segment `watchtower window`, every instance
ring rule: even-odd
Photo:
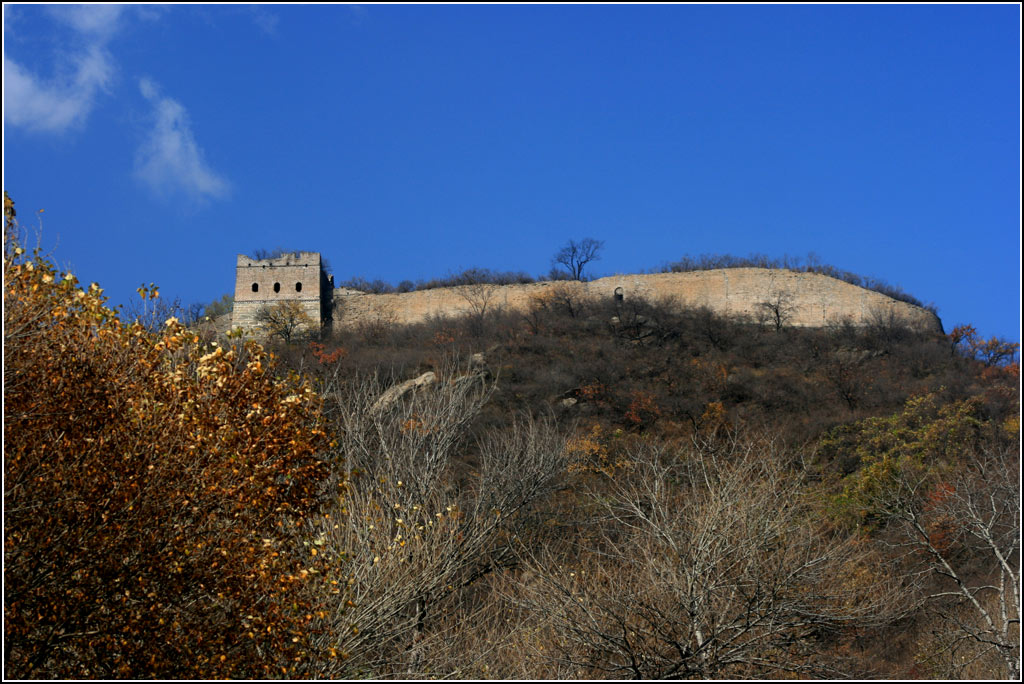
[[[273,288],[275,293],[281,292],[280,291],[280,283],[276,282],[275,281]]]
[[[259,287],[258,283],[253,283],[252,286],[252,292],[258,292],[259,288]]]
[[[623,288],[618,286],[614,291],[614,299],[617,301],[622,301],[624,297]]]
[[[297,282],[295,285],[295,288],[296,292],[301,292],[302,290],[302,284],[301,282]]]

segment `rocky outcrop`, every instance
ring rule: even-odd
[[[436,374],[431,371],[422,374],[412,379],[396,384],[384,391],[371,407],[372,411],[379,413],[393,406],[407,396],[437,387],[438,380]],[[449,385],[457,389],[469,389],[473,384],[486,382],[489,376],[486,368],[483,364],[483,355],[478,353],[472,356],[473,361],[468,371],[449,380]]]
[[[411,393],[435,383],[437,379],[435,373],[431,371],[423,374],[417,377],[392,386],[382,394],[372,406],[372,411],[377,412],[382,411],[393,405],[405,396]]]

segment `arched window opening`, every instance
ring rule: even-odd
[[[623,301],[624,296],[623,287],[617,287],[614,291],[614,299],[619,302]]]
[[[302,284],[301,282],[297,282],[295,285],[295,288],[296,292],[301,292],[302,290]]]
[[[259,288],[258,283],[253,283],[252,286],[252,292],[258,292],[259,290]]]
[[[280,283],[276,282],[275,281],[273,288],[275,293],[281,292],[280,291]]]

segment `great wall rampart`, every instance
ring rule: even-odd
[[[500,309],[524,312],[538,300],[567,288],[581,296],[625,301],[639,297],[655,300],[669,298],[683,306],[706,307],[720,314],[758,320],[771,314],[766,302],[783,309],[786,326],[821,327],[845,320],[857,326],[892,317],[920,330],[942,332],[942,321],[931,311],[826,275],[782,269],[736,268],[675,273],[614,275],[587,282],[563,281],[505,285],[469,285],[390,294],[372,294],[346,289],[332,289],[332,281],[321,271],[319,253],[299,253],[272,260],[257,261],[240,256],[236,273],[236,294],[232,327],[255,328],[253,317],[258,307],[289,299],[297,299],[314,319],[319,308],[320,322],[340,329],[366,322],[419,323],[433,316],[451,316]],[[293,291],[304,281],[308,281],[303,290]]]
[[[931,311],[825,275],[776,269],[735,268],[680,273],[617,275],[582,283],[568,281],[505,285],[470,285],[394,294],[364,294],[349,290],[335,290],[334,325],[344,327],[372,319],[406,324],[421,322],[431,316],[473,313],[483,308],[526,311],[534,301],[560,288],[572,288],[582,296],[627,300],[634,297],[653,299],[671,298],[681,305],[708,308],[723,315],[744,317],[755,320],[767,313],[764,303],[781,304],[785,309],[786,325],[819,328],[845,319],[856,325],[867,324],[891,313],[914,328],[942,332],[941,320]]]

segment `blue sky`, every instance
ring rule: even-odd
[[[323,252],[340,280],[355,276],[392,281],[426,279],[474,266],[546,274],[554,252],[570,238],[594,237],[607,243],[593,275],[645,271],[690,253],[816,255],[825,263],[891,283],[938,307],[946,329],[971,322],[983,333],[1020,341],[1020,7],[1004,5],[307,6],[6,5],[3,10],[4,90],[4,185],[27,226],[42,208],[44,244],[85,282],[98,281],[115,302],[127,301],[141,283],[156,282],[165,296],[208,302],[233,289],[235,254],[279,246]]]

